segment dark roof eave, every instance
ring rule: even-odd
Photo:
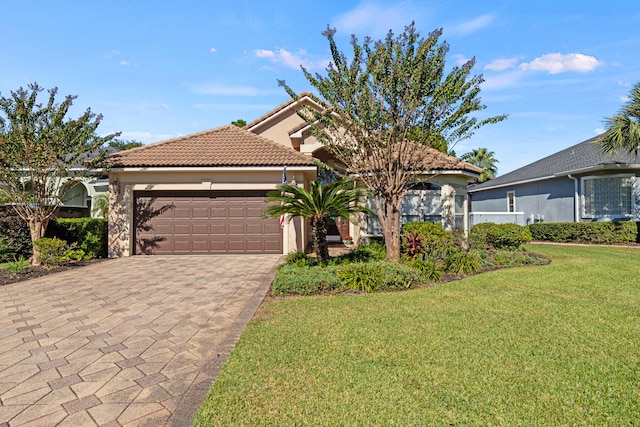
[[[231,164],[223,165],[159,165],[137,164],[131,165],[113,164],[109,171],[122,171],[128,169],[143,169],[148,170],[152,169],[157,170],[169,170],[174,169],[179,170],[194,169],[192,170],[211,169],[282,169],[285,164],[287,168],[315,169],[318,167],[311,163],[305,163],[303,164],[282,162],[284,163],[268,165],[249,164],[243,165],[235,165]]]
[[[581,174],[600,171],[613,170],[640,169],[640,164],[625,164],[617,163],[615,164],[601,164],[593,166],[571,170],[561,172],[551,175],[544,176],[523,180],[509,182],[496,185],[489,185],[478,188],[472,187],[467,191],[470,193],[507,187],[551,179],[564,177],[575,174]]]

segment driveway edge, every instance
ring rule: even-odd
[[[180,427],[192,425],[195,413],[204,400],[209,390],[220,371],[223,365],[234,348],[241,334],[265,298],[275,276],[275,267],[263,280],[259,287],[228,330],[217,349],[212,353],[216,356],[204,363],[199,374],[183,396],[168,421],[167,425],[173,427]]]

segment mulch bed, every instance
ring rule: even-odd
[[[24,269],[21,273],[15,274],[11,273],[8,269],[0,268],[0,286],[36,278],[72,269],[80,268],[84,266],[106,261],[106,259],[95,259],[76,262],[54,267],[32,267],[30,266]]]

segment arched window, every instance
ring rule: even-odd
[[[86,207],[88,206],[88,193],[86,188],[83,183],[79,182],[70,182],[65,184],[61,190],[61,200],[63,206]]]

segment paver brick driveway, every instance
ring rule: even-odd
[[[280,256],[260,255],[223,256],[144,256],[112,260],[20,283],[0,287],[0,426],[80,426],[189,425],[194,411],[202,401],[219,367],[266,294]]]

